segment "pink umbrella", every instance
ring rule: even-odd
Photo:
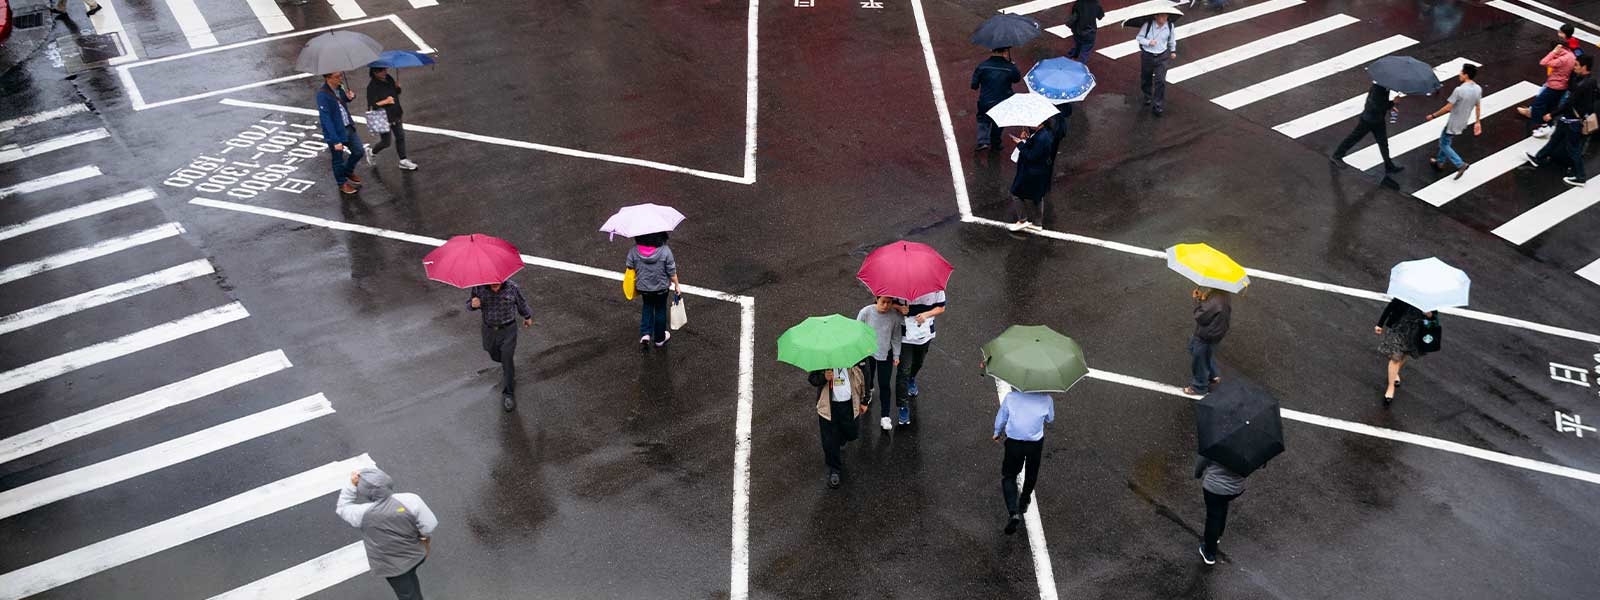
[[[606,221],[599,231],[610,233],[613,240],[616,235],[632,237],[653,233],[672,231],[686,216],[671,207],[647,203],[624,207]]]
[[[427,254],[422,261],[428,278],[462,288],[503,282],[522,268],[524,264],[517,249],[505,240],[481,234],[453,236],[444,244]]]
[[[896,297],[909,300],[932,292],[944,290],[953,271],[953,266],[931,247],[925,244],[905,241],[898,241],[876,249],[866,257],[858,273],[858,277],[875,295]]]

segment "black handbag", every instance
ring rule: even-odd
[[[1426,354],[1439,351],[1441,347],[1442,328],[1436,314],[1433,318],[1424,317],[1418,327],[1417,340],[1417,346],[1419,353]]]

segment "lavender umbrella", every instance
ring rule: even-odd
[[[672,231],[686,216],[671,207],[647,203],[624,207],[606,221],[599,231],[611,234],[612,240],[617,235],[632,237],[653,233]]]

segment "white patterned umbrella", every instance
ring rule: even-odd
[[[1014,94],[990,109],[986,114],[1000,127],[1011,127],[1018,126],[1035,127],[1059,113],[1058,108],[1048,99],[1038,94],[1030,93]]]
[[[1425,312],[1446,308],[1464,306],[1468,304],[1470,280],[1466,273],[1445,263],[1436,257],[1403,262],[1393,267],[1387,293]]]

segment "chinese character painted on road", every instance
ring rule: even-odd
[[[795,0],[794,6],[802,8],[810,8],[815,6],[815,0]]]
[[[860,2],[861,8],[874,9],[881,9],[885,7],[882,2],[878,0],[865,0]]]
[[[1596,428],[1592,426],[1586,426],[1581,423],[1581,416],[1577,415],[1568,415],[1559,411],[1555,411],[1556,421],[1556,431],[1559,433],[1574,433],[1577,437],[1582,438],[1584,431],[1595,432]]]
[[[1583,368],[1570,366],[1552,362],[1549,365],[1550,377],[1555,380],[1580,385],[1584,387],[1590,387],[1588,380],[1588,374]]]

